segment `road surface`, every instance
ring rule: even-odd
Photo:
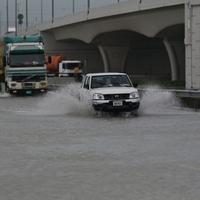
[[[0,199],[5,200],[199,200],[200,192],[200,113],[181,107],[171,93],[154,92],[144,95],[139,116],[135,117],[125,115],[97,115],[91,111],[85,103],[81,103],[71,95],[77,86],[71,86],[58,91],[50,92],[47,96],[29,97],[11,97],[3,94],[0,99]]]

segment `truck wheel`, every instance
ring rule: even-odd
[[[9,92],[9,90],[7,82],[5,82],[5,90],[8,94]]]

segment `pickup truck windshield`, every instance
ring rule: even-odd
[[[17,55],[10,55],[10,66],[15,67],[35,66],[39,66],[44,65],[45,60],[44,58],[44,54],[31,54],[19,55],[15,54]]]
[[[93,76],[91,82],[91,88],[95,88],[110,87],[132,87],[132,86],[127,76],[125,75],[101,75],[103,76],[99,75],[101,76]]]

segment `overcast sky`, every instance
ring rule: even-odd
[[[29,24],[31,25],[36,24],[41,22],[41,3],[42,1],[43,8],[42,13],[44,14],[42,15],[44,21],[50,21],[51,19],[51,4],[52,0],[28,0],[28,4]],[[55,18],[64,16],[68,14],[72,14],[73,0],[54,0],[55,4]],[[0,0],[0,33],[3,33],[6,29],[6,0]],[[9,1],[9,26],[12,27],[14,26],[15,17],[15,0],[8,0]],[[90,4],[91,8],[96,7],[104,6],[105,5],[115,3],[118,1],[116,0],[90,0]],[[83,10],[87,10],[87,1],[89,0],[74,0],[75,4],[75,11],[78,12]],[[18,2],[18,12],[23,14],[25,17],[25,4],[26,0],[17,0]],[[128,1],[126,0],[119,0],[122,1]]]

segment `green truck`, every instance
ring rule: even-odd
[[[6,91],[12,94],[26,94],[45,93],[48,88],[47,76],[45,60],[45,56],[44,47],[41,36],[7,36],[3,38],[4,50],[3,63],[5,69],[4,70],[5,75],[4,75]]]

